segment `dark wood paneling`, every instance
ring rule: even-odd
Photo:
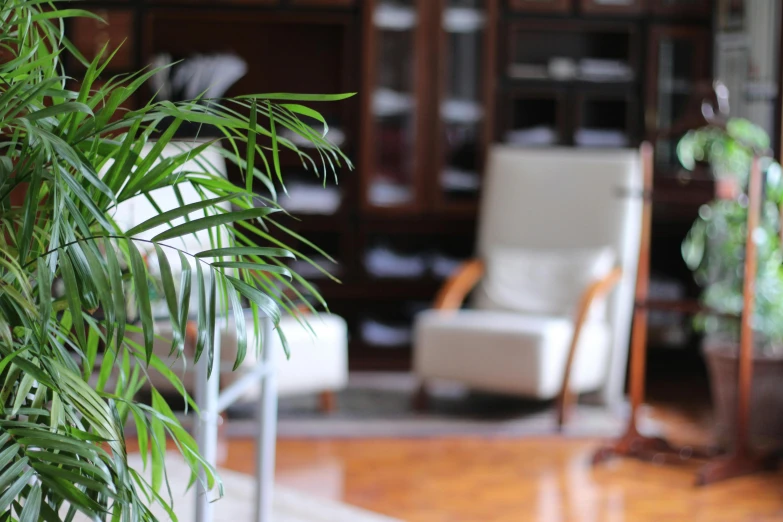
[[[646,11],[648,0],[625,0],[622,2],[615,0],[580,0],[580,11],[589,15],[603,15],[607,14],[614,15],[637,15]]]
[[[512,10],[533,13],[558,13],[567,14],[573,9],[572,4],[572,0],[509,0],[509,5]]]
[[[107,22],[106,23],[90,18],[79,17],[72,19],[70,35],[72,41],[76,47],[88,60],[92,60],[100,53],[102,48],[107,45],[105,56],[109,56],[112,52],[117,51],[110,65],[112,70],[127,71],[133,68],[136,45],[134,26],[134,11],[127,9],[102,9],[93,11]]]
[[[649,0],[651,9],[654,14],[671,16],[676,15],[686,15],[705,16],[709,15],[711,6],[711,0]]]

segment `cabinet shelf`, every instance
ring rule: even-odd
[[[606,90],[621,91],[638,90],[640,83],[637,79],[621,81],[592,81],[580,79],[558,80],[550,78],[524,78],[507,76],[505,80],[505,84],[512,88],[514,87],[547,88],[555,89],[562,88],[588,89],[593,88],[598,88]]]

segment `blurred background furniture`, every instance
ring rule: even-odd
[[[196,325],[187,324],[184,354],[171,355],[173,328],[168,320],[155,320],[156,336],[152,349],[182,381],[187,391],[193,395],[201,411],[196,424],[196,436],[202,456],[214,466],[217,462],[217,433],[220,414],[239,400],[252,401],[257,404],[256,417],[258,424],[256,443],[255,521],[264,522],[271,520],[278,393],[321,393],[322,409],[331,410],[335,402],[333,392],[347,385],[347,331],[344,319],[326,314],[309,318],[309,327],[302,315],[284,317],[279,325],[288,340],[292,363],[289,367],[279,335],[273,329],[269,318],[259,317],[263,335],[260,353],[251,348],[240,367],[233,371],[238,350],[234,317],[219,319],[215,342],[217,359],[213,364],[212,375],[208,374],[206,357],[194,363]],[[152,191],[145,197],[132,198],[119,205],[114,216],[118,226],[127,230],[142,222],[153,213],[153,202],[164,212],[196,200],[192,186],[180,184],[177,193],[170,187]],[[207,148],[195,159],[186,162],[179,168],[225,176],[228,169],[218,144]],[[162,242],[185,252],[193,254],[210,248],[212,239],[220,230],[206,229],[181,239]],[[200,481],[196,498],[196,522],[212,522],[212,506]],[[177,393],[168,379],[151,370],[146,386],[154,385],[161,392]],[[202,144],[194,139],[187,142],[172,142],[161,153],[162,159]],[[182,267],[178,250],[164,251],[175,277]],[[166,228],[184,222],[184,217],[134,236],[143,239],[151,238]],[[154,276],[157,260],[152,250],[145,258]],[[260,346],[251,326],[248,330],[248,347]],[[248,309],[243,317],[247,325],[253,325],[254,319]],[[168,317],[161,297],[159,317]],[[203,215],[204,210],[190,214],[191,218]],[[142,153],[155,145],[149,143]],[[193,292],[190,297],[197,300],[197,293]],[[198,308],[191,302],[191,311]],[[141,333],[135,341],[141,343]]]
[[[623,396],[628,342],[641,223],[641,174],[637,150],[588,151],[571,149],[526,150],[494,145],[490,153],[478,232],[477,259],[466,263],[446,284],[433,309],[417,317],[414,340],[414,371],[421,380],[424,394],[428,381],[436,379],[456,380],[476,389],[550,399],[560,395],[563,408],[569,392],[599,391],[602,403],[618,403]],[[463,300],[475,286],[471,310],[460,310]]]
[[[356,160],[357,171],[341,170],[339,187],[328,184],[330,193],[312,202],[313,188],[323,184],[292,155],[281,159],[292,197],[280,201],[305,219],[283,221],[286,226],[306,236],[339,262],[325,266],[342,280],[341,285],[318,273],[315,282],[335,313],[346,320],[350,333],[349,365],[355,370],[409,370],[411,366],[411,326],[414,315],[429,305],[454,264],[473,256],[478,205],[488,144],[505,140],[509,131],[531,129],[540,146],[578,144],[587,148],[622,142],[633,148],[646,133],[646,115],[670,106],[670,86],[687,89],[691,77],[709,74],[710,6],[694,0],[661,0],[617,2],[598,0],[191,0],[124,0],[110,3],[96,0],[83,3],[111,22],[109,26],[77,18],[67,29],[84,55],[90,57],[109,39],[113,49],[123,41],[111,74],[142,67],[164,53],[176,59],[230,52],[245,61],[248,71],[226,94],[257,92],[310,92],[316,84],[322,92],[359,92],[357,98],[324,106],[332,137]],[[710,199],[709,186],[704,193],[680,208],[659,208],[661,220],[654,240],[662,262],[653,264],[666,276],[689,282],[687,270],[666,260],[678,258],[679,228],[683,233],[701,203]],[[375,271],[375,253],[384,250],[410,261],[416,270],[393,273]],[[669,177],[672,190],[692,193],[693,187]],[[81,73],[78,64],[69,64],[69,74],[78,79]],[[302,242],[302,253],[320,255]],[[277,51],[283,41],[287,48],[284,56]],[[679,79],[675,85],[667,80],[673,73]],[[658,31],[678,27],[677,34]],[[662,47],[676,52],[656,53]],[[267,70],[286,71],[271,76]]]
[[[458,262],[472,257],[487,146],[520,137],[532,147],[575,146],[591,149],[623,139],[632,148],[681,117],[696,83],[720,78],[730,87],[734,115],[747,116],[770,131],[777,157],[780,152],[780,2],[759,0],[119,0],[87,0],[80,4],[110,21],[108,26],[90,19],[74,19],[66,28],[78,47],[89,59],[110,39],[110,51],[123,44],[105,77],[141,68],[165,52],[174,60],[198,54],[232,53],[247,62],[247,73],[226,94],[257,92],[311,92],[316,84],[322,92],[359,92],[355,98],[324,106],[332,139],[341,143],[360,168],[340,171],[340,184],[314,204],[313,189],[323,183],[291,156],[281,159],[292,197],[280,200],[305,219],[287,219],[282,222],[322,248],[339,263],[325,266],[342,281],[340,285],[319,273],[315,282],[335,313],[346,320],[350,334],[349,365],[355,370],[409,370],[411,366],[411,322],[416,313],[429,306],[454,263],[434,263],[439,259]],[[699,293],[680,255],[680,245],[701,205],[714,198],[713,180],[681,170],[673,152],[678,136],[656,142],[654,189],[660,200],[653,206],[651,287],[686,303]],[[705,373],[698,342],[687,314],[658,310],[651,319],[649,369],[665,383],[673,371],[688,375]],[[403,272],[376,271],[375,253],[388,250],[416,269]],[[67,73],[78,81],[84,69],[70,62]],[[311,256],[321,255],[302,242],[299,250]],[[380,328],[395,335],[376,335]],[[276,52],[284,41],[287,53]]]
[[[280,322],[280,327],[287,339],[291,356],[287,359],[278,335],[274,333],[263,349],[271,351],[271,360],[276,367],[278,396],[286,396],[312,394],[318,395],[321,409],[326,412],[331,411],[337,406],[335,393],[346,387],[348,379],[347,350],[347,333],[345,320],[329,313],[300,319],[289,316],[283,317]],[[253,371],[260,360],[260,354],[249,351],[245,360],[236,370],[232,370],[237,355],[237,342],[233,317],[227,321],[226,327],[219,330],[221,353],[220,387],[225,390],[237,382],[253,378]],[[155,339],[154,352],[181,378],[186,389],[192,393],[195,388],[196,373],[192,358],[196,339],[187,338],[184,360],[176,360],[170,354],[172,329],[169,322],[157,321],[156,334],[160,337]],[[260,395],[260,384],[242,386],[241,392],[232,393],[230,403],[237,401],[243,403],[257,401]],[[154,372],[150,376],[150,384],[162,392],[176,393],[167,380]],[[248,309],[245,318],[251,326],[252,318]],[[251,347],[254,340],[249,338],[248,343]],[[300,321],[307,320],[307,325]]]
[[[280,326],[289,343],[291,356],[287,360],[279,338],[276,334],[271,337],[267,347],[271,352],[271,360],[277,367],[277,379],[278,393],[282,395],[319,394],[322,408],[329,411],[335,407],[334,393],[347,385],[348,366],[347,359],[347,329],[345,321],[337,315],[325,314],[315,316],[304,314],[299,316],[283,316]],[[220,329],[221,353],[221,390],[250,375],[260,360],[260,354],[250,350],[241,367],[232,372],[237,353],[237,341],[233,317],[229,318],[224,328]],[[195,340],[186,343],[185,358],[180,360],[170,355],[172,331],[169,321],[157,321],[154,352],[179,375],[188,391],[192,393],[195,389],[196,370],[193,360]],[[152,203],[146,198],[138,197],[122,203],[114,217],[123,228],[128,229],[143,221],[153,212]],[[200,169],[205,167],[225,176],[227,164],[216,147],[206,149],[199,161],[185,164],[182,168]],[[210,243],[210,230],[204,230],[183,238],[164,242],[190,253],[195,253],[208,248]],[[174,191],[170,189],[159,189],[149,194],[163,211],[175,208],[180,204]],[[235,398],[245,402],[259,400],[260,386],[257,382],[255,386],[243,387],[242,393]],[[150,376],[150,383],[162,391],[176,392],[165,378],[153,372]],[[163,158],[199,144],[178,142],[163,151]],[[180,259],[175,250],[167,258],[175,275],[180,271]],[[151,251],[145,258],[154,275],[158,263],[155,252]],[[153,311],[160,317],[168,317],[165,303],[162,298]],[[162,225],[138,235],[143,238],[151,238],[167,226]],[[190,186],[180,186],[180,192],[186,203],[191,196]],[[249,326],[254,323],[247,310],[245,318]],[[190,310],[198,309],[194,301]]]

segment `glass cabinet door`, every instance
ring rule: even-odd
[[[732,117],[745,118],[762,127],[770,137],[775,137],[779,89],[778,80],[779,76],[781,3],[755,0],[741,0],[719,5],[714,53],[715,57],[715,77],[727,86]]]
[[[402,210],[414,208],[421,204],[418,152],[419,136],[424,134],[420,128],[422,119],[419,115],[422,59],[420,33],[424,11],[417,0],[373,0],[368,3],[368,11],[365,15],[366,43],[364,70],[364,87],[366,108],[363,135],[363,155],[360,174],[365,207]]]
[[[646,124],[648,135],[653,136],[659,131],[671,128],[688,110],[694,88],[707,78],[709,67],[707,60],[707,47],[709,43],[709,36],[705,29],[694,27],[653,27],[651,31],[648,63],[649,68],[647,93]],[[676,150],[677,137],[656,140],[655,149],[656,166],[665,169],[673,168],[677,166]]]
[[[490,79],[494,73],[491,67],[491,43],[487,28],[492,26],[496,11],[496,3],[492,0],[441,0],[440,24],[441,30],[439,59],[439,82],[437,110],[438,130],[435,159],[437,178],[438,202],[447,207],[460,207],[469,209],[475,207],[479,190],[487,138],[490,127],[488,121],[491,111],[487,95],[491,92]]]

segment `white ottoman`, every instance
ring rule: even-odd
[[[291,356],[287,360],[279,338],[275,331],[266,350],[271,348],[277,372],[278,393],[281,396],[303,394],[320,394],[321,408],[328,411],[335,407],[334,392],[341,390],[347,385],[348,373],[347,348],[348,343],[346,322],[341,317],[331,314],[305,315],[309,325],[309,329],[290,316],[281,319],[280,326],[288,342]],[[243,362],[236,371],[232,371],[236,357],[237,343],[234,319],[229,319],[227,327],[219,329],[221,352],[220,389],[226,388],[256,366],[258,356],[253,348],[255,341],[252,337],[252,317],[247,317],[248,333],[248,352]],[[194,342],[186,342],[185,361],[175,361],[169,354],[171,342],[156,338],[153,350],[182,380],[189,393],[193,393],[195,370],[193,358]],[[150,371],[150,380],[159,391],[175,391],[167,380],[154,371]],[[248,387],[239,401],[252,401],[260,398],[260,385]],[[165,339],[171,339],[170,322],[157,322],[156,334]]]
[[[277,372],[278,396],[284,396],[321,393],[321,407],[327,411],[334,408],[334,392],[346,388],[348,377],[347,347],[348,343],[346,322],[341,317],[330,314],[320,314],[316,316],[306,316],[309,328],[290,316],[281,319],[280,326],[287,340],[291,357],[287,359],[278,335],[274,332],[271,347]],[[222,361],[231,360],[224,368],[231,369],[235,360],[237,344],[233,322],[229,321],[228,327],[221,338]],[[244,362],[238,371],[255,366],[258,356],[249,350]],[[260,394],[260,386],[249,387],[243,399],[256,399]],[[253,325],[251,317],[247,325]],[[248,338],[249,345],[253,339]],[[230,381],[235,380],[235,375]]]

